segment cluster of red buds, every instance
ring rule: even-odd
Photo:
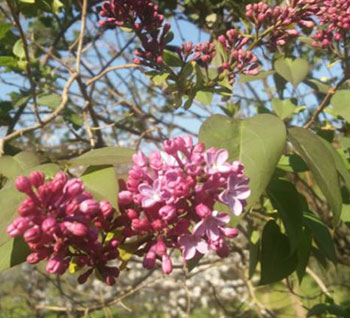
[[[230,219],[230,214],[215,211],[215,203],[219,201],[229,206],[234,215],[239,215],[243,210],[246,200],[250,194],[248,180],[243,173],[243,165],[237,161],[227,163],[228,155],[227,150],[211,148],[205,151],[204,144],[200,143],[194,145],[191,137],[187,136],[167,140],[163,143],[164,151],[152,151],[148,158],[141,151],[133,156],[134,165],[130,171],[124,190],[119,193],[119,203],[124,225],[123,235],[128,237],[141,236],[147,238],[145,245],[142,249],[145,253],[143,264],[145,268],[152,269],[156,264],[157,258],[161,260],[163,272],[167,274],[172,271],[172,262],[168,254],[169,249],[177,249],[181,251],[185,262],[193,258],[202,256],[212,250],[222,257],[228,256],[229,250],[224,238],[234,238],[237,234],[237,230],[226,226]]]
[[[317,16],[320,22],[320,24],[325,29],[317,31],[314,37],[314,41],[313,45],[316,47],[328,48],[332,45],[332,41],[339,41],[345,38],[346,34],[350,29],[350,2],[347,0],[334,0],[330,1],[323,1],[321,6],[318,11]]]
[[[137,57],[133,62],[137,64],[142,64],[150,66],[154,63],[163,63],[162,55],[166,44],[166,36],[170,29],[170,25],[166,23],[163,27],[164,17],[159,11],[158,7],[149,0],[111,0],[105,2],[102,6],[100,13],[100,15],[106,19],[98,21],[101,26],[118,27],[127,27],[133,29],[136,34],[139,38],[141,42],[142,48],[136,50],[135,53]]]
[[[82,181],[76,178],[70,179],[64,172],[58,172],[51,181],[45,181],[45,175],[41,172],[31,172],[28,178],[24,176],[19,176],[15,183],[17,190],[27,195],[18,208],[19,216],[8,226],[7,231],[10,236],[15,237],[22,236],[32,252],[27,258],[28,263],[34,264],[44,260],[48,260],[46,270],[49,274],[64,274],[72,262],[80,269],[89,268],[79,276],[78,281],[83,284],[95,269],[108,285],[115,284],[115,279],[119,274],[119,269],[115,266],[107,265],[109,261],[118,259],[119,255],[118,248],[119,240],[115,238],[107,240],[107,233],[113,229],[113,219],[116,212],[108,201],[97,202],[93,199],[91,194],[85,191]]]
[[[260,2],[253,4],[248,4],[246,7],[246,16],[255,26],[257,32],[263,32],[268,29],[270,30],[268,33],[268,38],[266,38],[264,42],[267,46],[272,48],[277,46],[281,46],[285,45],[288,41],[299,35],[299,32],[293,28],[290,28],[290,25],[296,22],[295,19],[297,10],[289,6],[277,6],[271,7],[264,2]]]
[[[249,39],[240,34],[236,29],[231,29],[224,35],[219,36],[218,39],[222,46],[224,51],[226,52],[226,56],[221,57],[225,60],[219,70],[221,74],[221,72],[227,71],[229,77],[230,83],[235,82],[235,73],[241,73],[249,75],[257,75],[259,71],[258,57],[249,50],[244,50],[244,46],[249,42]]]

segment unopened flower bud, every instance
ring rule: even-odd
[[[27,229],[28,227],[28,221],[26,218],[22,217],[17,217],[17,218],[13,220],[12,224],[10,224],[7,228],[7,233],[12,237],[16,237],[23,234]]]
[[[162,270],[165,275],[166,273],[166,275],[171,273],[172,271],[172,262],[168,255],[163,255],[162,258]]]
[[[128,205],[132,203],[133,194],[129,191],[125,190],[126,191],[120,191],[118,195],[118,202],[120,206],[124,206]]]
[[[16,178],[15,185],[16,189],[19,191],[23,193],[30,194],[32,193],[32,185],[30,181],[27,177],[23,176],[19,176]]]
[[[29,178],[31,185],[37,188],[43,184],[44,184],[45,178],[45,174],[41,172],[37,171],[32,171],[34,172],[30,173]]]
[[[79,207],[80,211],[84,213],[91,214],[93,214],[99,211],[100,210],[100,206],[98,202],[92,199],[89,199],[82,202],[81,203]]]

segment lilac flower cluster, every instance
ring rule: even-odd
[[[347,0],[334,0],[330,1],[323,1],[322,5],[317,13],[317,17],[319,18],[321,26],[324,26],[324,29],[318,30],[314,36],[314,41],[313,45],[317,47],[328,48],[331,46],[333,40],[335,41],[339,41],[345,38],[346,34],[350,29],[350,2]]]
[[[229,80],[232,84],[235,80],[235,73],[241,73],[249,75],[256,75],[259,73],[258,62],[258,57],[249,50],[244,50],[243,48],[249,41],[249,39],[240,34],[236,29],[232,29],[228,31],[227,30],[226,35],[222,35],[218,37],[218,40],[221,44],[227,56],[224,61],[220,69],[220,72],[228,71]]]
[[[128,237],[141,236],[147,237],[146,243],[144,247],[144,267],[149,269],[155,266],[157,258],[161,259],[163,272],[167,274],[172,271],[172,263],[167,250],[173,248],[181,250],[185,261],[205,254],[212,250],[222,257],[228,256],[229,250],[224,238],[231,238],[237,236],[237,230],[226,226],[231,218],[228,214],[215,211],[214,205],[218,201],[230,206],[231,211],[236,215],[242,213],[246,200],[250,194],[248,180],[243,173],[243,165],[237,161],[231,163],[227,162],[228,154],[227,150],[211,148],[205,151],[204,145],[200,143],[194,145],[191,137],[187,136],[167,140],[163,143],[164,151],[152,151],[148,158],[141,152],[136,153],[133,158],[134,164],[129,173],[124,190],[119,193],[119,200],[122,222],[124,226],[123,235]]]
[[[99,23],[102,26],[117,27],[127,27],[133,29],[136,34],[139,38],[141,42],[142,48],[137,49],[134,54],[138,57],[133,62],[137,64],[152,65],[152,63],[162,63],[163,61],[162,55],[166,44],[166,36],[171,26],[167,23],[162,27],[164,20],[164,16],[159,13],[158,7],[151,0],[111,0],[105,2],[102,7],[100,12],[100,16],[106,18],[105,20],[100,20]]]
[[[296,9],[286,5],[282,6],[278,6],[271,7],[264,2],[261,2],[253,4],[247,4],[246,9],[245,16],[253,23],[255,27],[257,32],[261,32],[270,28],[270,32],[268,32],[268,39],[265,40],[265,44],[271,48],[278,46],[283,46],[290,40],[295,37],[299,35],[299,32],[293,28],[290,28],[290,25],[296,22]]]
[[[32,172],[29,177],[19,176],[15,183],[17,190],[27,195],[18,208],[19,216],[8,226],[7,231],[10,236],[15,237],[22,236],[32,252],[27,258],[28,263],[34,264],[47,259],[46,272],[53,274],[63,274],[68,268],[70,263],[74,263],[81,269],[87,266],[88,270],[78,277],[78,281],[83,284],[93,271],[97,270],[107,284],[111,285],[115,283],[115,279],[119,274],[119,269],[114,266],[108,266],[108,262],[119,258],[118,246],[120,241],[115,238],[106,241],[107,233],[112,230],[115,211],[109,202],[105,201],[98,202],[93,199],[91,194],[85,191],[82,181],[76,178],[70,179],[64,172],[58,172],[51,181],[45,181],[45,175],[41,172]]]

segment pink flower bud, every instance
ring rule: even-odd
[[[27,256],[26,261],[31,264],[35,264],[39,262],[49,256],[50,252],[50,249],[46,248],[41,248],[41,249],[35,252],[30,254]]]
[[[177,146],[174,139],[170,139],[163,141],[163,147],[166,153],[170,154],[171,155],[175,154],[178,150]]]
[[[24,199],[18,208],[18,212],[22,217],[28,216],[34,213],[35,211],[35,203],[31,197],[26,197],[28,198]]]
[[[38,243],[38,241],[40,241],[42,235],[40,228],[37,226],[35,226],[25,231],[24,236],[24,241],[27,243]]]
[[[107,218],[113,215],[114,211],[112,206],[108,201],[104,200],[100,202],[99,207],[101,212],[103,216]]]
[[[136,231],[147,231],[150,227],[149,221],[146,219],[133,219],[132,222],[132,228]]]
[[[156,261],[156,254],[153,250],[149,250],[145,256],[143,260],[143,267],[147,269],[153,269],[155,267]]]
[[[32,193],[32,186],[30,181],[27,177],[23,176],[19,176],[16,178],[15,185],[16,189],[19,191],[23,193],[30,194]]]
[[[31,185],[37,188],[43,184],[44,184],[45,178],[45,174],[41,172],[37,171],[33,171],[35,172],[30,173],[29,178]]]
[[[84,190],[84,186],[81,180],[77,179],[78,178],[74,178],[67,181],[62,191],[70,197],[74,197],[81,194]]]
[[[154,250],[157,255],[162,256],[166,254],[167,248],[164,242],[160,237],[157,242],[154,246]]]
[[[58,228],[57,222],[55,218],[51,217],[48,217],[42,222],[41,227],[42,231],[46,234],[51,235],[55,233]]]
[[[176,208],[173,206],[169,205],[165,205],[159,210],[159,214],[161,218],[165,221],[168,221],[173,219],[176,215]]]
[[[93,214],[99,211],[100,210],[100,206],[98,202],[92,199],[89,199],[84,201],[80,204],[79,208],[81,212],[89,214]]]
[[[16,237],[23,234],[27,229],[28,227],[28,221],[26,218],[22,217],[17,217],[17,218],[13,220],[12,224],[10,224],[7,228],[7,233],[12,237]]]
[[[71,222],[65,221],[64,224],[67,230],[73,234],[73,235],[80,236],[86,236],[88,232],[88,227],[85,225],[79,222]]]
[[[118,197],[118,202],[120,206],[124,206],[128,205],[132,203],[133,195],[130,191],[124,190],[126,191],[123,191],[119,192]]]
[[[63,259],[62,257],[57,256],[52,258],[48,261],[46,268],[46,271],[51,274],[54,274],[61,275],[65,272],[68,267],[69,263],[68,261]]]
[[[202,203],[198,204],[195,208],[196,214],[202,218],[205,218],[209,216],[212,212],[205,204]]]
[[[133,209],[128,209],[126,212],[127,217],[131,220],[135,219],[139,217],[139,213],[135,210]]]
[[[238,230],[235,228],[225,227],[227,228],[221,228],[222,233],[227,237],[229,238],[233,238],[237,237],[238,233]]]
[[[161,219],[155,219],[157,220],[153,220],[151,224],[152,229],[155,231],[160,231],[164,226],[164,225]]]
[[[163,255],[162,258],[162,270],[165,275],[166,273],[166,275],[171,273],[172,271],[172,264],[171,260],[168,255]]]

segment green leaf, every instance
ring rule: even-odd
[[[290,275],[296,268],[297,262],[297,258],[295,253],[291,255],[290,252],[290,248],[288,239],[285,235],[281,233],[279,228],[275,221],[271,220],[264,227],[262,236],[261,255],[261,277],[260,284],[262,285],[276,282]]]
[[[53,110],[57,108],[60,105],[61,101],[61,96],[57,94],[52,94],[48,95],[42,95],[39,97],[37,101],[38,105],[46,106]]]
[[[132,159],[134,152],[132,149],[121,147],[105,147],[103,148],[95,149],[88,152],[80,156],[69,161],[70,164],[75,165],[113,165],[117,164],[130,163]]]
[[[304,212],[303,221],[305,225],[309,228],[316,243],[320,249],[332,262],[337,263],[337,258],[333,240],[331,236],[327,226],[318,218],[313,214],[309,212]]]
[[[348,190],[350,190],[350,174],[344,163],[344,162],[340,154],[334,149],[333,145],[324,139],[319,137],[319,138],[326,147],[331,155],[332,155],[333,159],[334,160],[336,169],[344,181],[345,185]]]
[[[36,154],[28,152],[19,152],[15,157],[8,156],[4,156],[0,157],[0,173],[4,175],[7,179],[15,178],[20,175],[24,173],[28,169],[32,167],[38,166],[41,162],[39,158]]]
[[[278,163],[278,168],[279,168],[287,172],[304,172],[309,170],[309,169],[305,162],[301,157],[296,154],[286,154],[288,155],[283,155]]]
[[[59,0],[53,0],[52,5],[53,12],[56,14],[58,14],[63,6],[63,3]]]
[[[239,77],[238,84],[242,84],[253,81],[267,78],[269,76],[274,74],[276,72],[272,70],[268,71],[261,71],[259,74],[255,75],[250,75],[240,74]]]
[[[290,117],[295,112],[296,106],[290,99],[280,100],[282,99],[272,99],[271,104],[273,109],[277,116],[283,120]]]
[[[1,66],[6,67],[16,67],[17,65],[17,61],[14,57],[10,56],[0,56],[0,68]]]
[[[294,60],[290,58],[279,58],[279,59],[275,61],[274,67],[277,73],[290,83],[296,88],[297,87],[299,83],[303,81],[307,75],[309,70],[309,65],[307,61],[303,59],[299,58]]]
[[[7,23],[4,23],[0,25],[0,40],[5,37],[9,30],[10,31],[11,29],[11,24]]]
[[[0,251],[1,255],[0,262],[0,272],[7,269],[22,263],[26,261],[26,257],[30,254],[30,250],[28,246],[21,237],[11,239],[4,244],[0,246]]]
[[[257,231],[252,231],[251,236],[250,234],[249,251],[249,280],[253,277],[256,267],[259,261],[261,251],[260,250],[260,233]]]
[[[333,105],[334,109],[337,114],[338,115],[342,117],[349,123],[350,123],[350,90],[340,90],[335,93],[331,99],[331,104]]]
[[[317,183],[328,202],[333,213],[333,222],[335,226],[340,219],[342,204],[342,200],[339,182],[334,160],[328,149],[318,137],[306,129],[298,127],[289,129],[289,139],[300,155],[305,161],[309,167]]]
[[[200,102],[207,105],[210,105],[213,97],[213,92],[209,91],[207,91],[201,90],[196,93],[195,99]]]
[[[13,48],[13,54],[19,58],[21,59],[25,58],[25,51],[23,45],[23,43],[21,39],[18,39]]]
[[[299,283],[300,285],[305,274],[306,268],[308,264],[311,252],[312,242],[312,238],[311,231],[307,228],[306,227],[302,233],[300,240],[300,243],[298,247],[297,252],[298,261],[296,271],[298,277]]]
[[[180,67],[184,64],[183,63],[177,54],[168,50],[164,50],[163,53],[163,59],[166,64],[171,67]]]
[[[250,179],[249,185],[251,189],[252,193],[248,201],[247,209],[249,209],[260,197],[269,182],[283,151],[286,140],[286,130],[283,122],[275,116],[267,114],[261,114],[245,120],[231,119],[221,115],[213,115],[202,124],[199,133],[199,140],[205,143],[207,148],[212,147],[228,149],[229,153],[229,160],[233,159],[240,160],[245,166],[245,173]]]
[[[86,190],[92,194],[96,200],[106,200],[110,202],[114,208],[118,209],[117,197],[119,188],[116,173],[113,167],[106,168],[95,170],[80,177],[84,184]]]
[[[279,179],[277,180],[272,180],[268,186],[267,191],[273,206],[278,212],[279,217],[282,219],[290,244],[290,252],[294,253],[299,244],[299,242],[302,234],[303,216],[302,206],[299,201],[299,194],[296,189],[294,185],[286,180]]]
[[[315,89],[317,89],[317,91],[321,93],[326,94],[328,93],[331,87],[330,85],[325,82],[319,81],[321,80],[313,79],[307,79],[303,82],[311,87]]]
[[[35,0],[18,0],[21,2],[30,4],[34,4],[35,2]]]

